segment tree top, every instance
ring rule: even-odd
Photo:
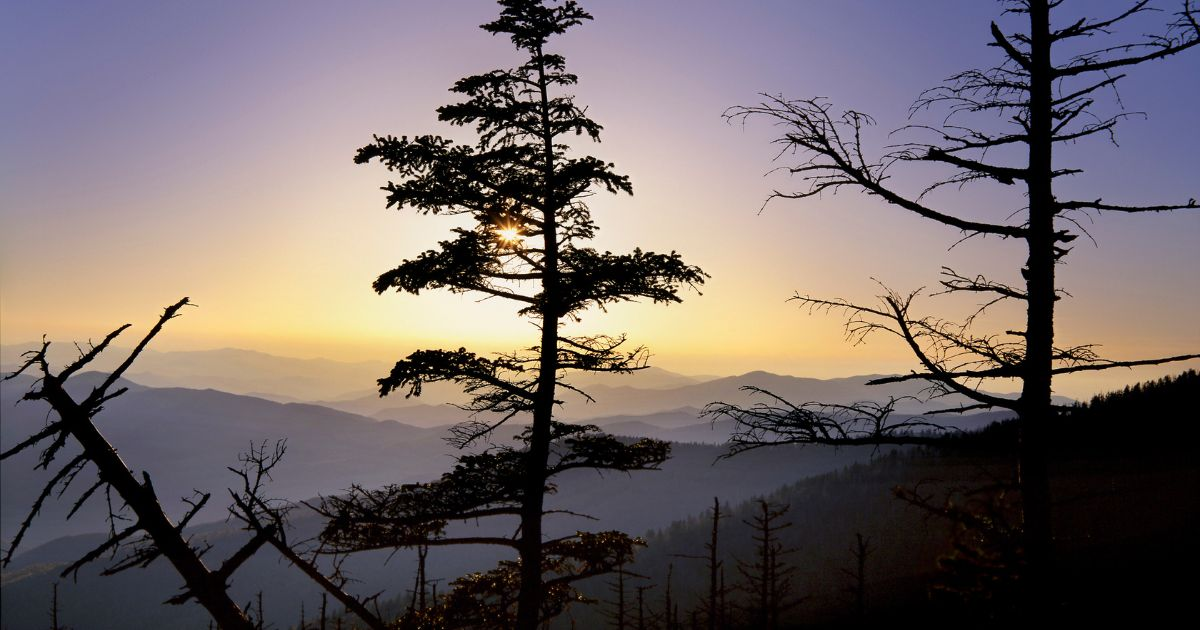
[[[493,34],[507,33],[518,48],[534,51],[539,51],[550,35],[564,33],[569,27],[580,24],[585,20],[591,20],[592,16],[580,8],[574,0],[568,0],[556,6],[545,6],[541,0],[499,0],[499,4],[503,7],[499,18],[492,22],[482,25],[481,28]]]

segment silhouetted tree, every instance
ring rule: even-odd
[[[257,611],[258,615],[254,623],[256,630],[263,630],[265,621],[265,615],[263,605],[263,593],[261,589],[256,594]]]
[[[663,611],[664,627],[668,630],[673,630],[679,626],[679,618],[678,603],[673,597],[673,570],[674,566],[672,562],[668,567],[664,594]]]
[[[726,597],[728,590],[724,583],[724,563],[719,554],[720,521],[728,515],[722,515],[719,499],[715,496],[711,512],[712,520],[709,539],[704,544],[705,556],[682,556],[695,559],[703,559],[708,577],[707,593],[701,601],[698,611],[693,611],[693,618],[697,612],[704,614],[706,626],[709,630],[725,627],[727,618],[727,608]]]
[[[59,621],[58,583],[56,580],[52,585],[51,618],[51,630],[62,630]]]
[[[619,630],[626,630],[630,621],[628,603],[626,599],[626,576],[641,577],[628,572],[623,564],[617,566],[613,572],[614,577],[608,586],[613,595],[614,599],[609,602],[612,606],[612,610],[605,613],[605,617],[609,620],[613,627]],[[639,592],[639,619],[641,614],[640,605],[640,589]]]
[[[709,577],[709,591],[705,606],[709,629],[713,630],[721,625],[723,590],[719,581],[719,574],[723,567],[723,561],[718,558],[719,530],[719,522],[722,517],[718,500],[715,496],[712,515],[712,526],[710,539],[706,544],[707,558]]]
[[[245,530],[255,533],[256,538],[261,537],[286,560],[322,588],[322,620],[325,613],[325,596],[331,594],[370,629],[380,630],[387,625],[377,612],[367,606],[377,602],[378,594],[364,598],[355,597],[344,589],[349,577],[343,574],[339,564],[335,562],[331,574],[323,570],[317,560],[320,549],[304,544],[293,544],[288,537],[288,517],[294,505],[285,501],[266,497],[266,482],[270,480],[272,470],[280,463],[286,452],[286,440],[278,440],[272,449],[268,449],[266,442],[251,445],[247,452],[239,456],[240,468],[229,468],[243,483],[239,490],[229,490],[233,504],[229,507],[230,517],[241,524]]]
[[[450,380],[474,396],[465,408],[476,413],[496,413],[499,421],[476,419],[458,426],[453,436],[460,446],[470,443],[519,413],[533,416],[521,449],[501,448],[462,458],[455,470],[437,482],[372,491],[357,489],[347,497],[328,500],[322,509],[331,519],[323,538],[332,549],[347,552],[384,546],[478,542],[514,546],[521,560],[483,575],[461,579],[444,601],[463,606],[462,594],[488,595],[488,612],[472,608],[471,615],[529,630],[568,601],[569,584],[582,576],[604,573],[626,560],[637,541],[619,532],[579,535],[546,541],[542,531],[543,497],[554,473],[581,467],[633,470],[655,468],[667,455],[667,445],[650,439],[627,445],[591,429],[564,425],[553,420],[558,388],[575,389],[560,380],[565,371],[629,372],[646,366],[645,348],[625,349],[625,337],[562,335],[561,327],[588,307],[644,298],[666,303],[679,301],[678,288],[702,284],[706,275],[674,254],[600,252],[583,245],[598,230],[584,201],[597,190],[631,193],[630,180],[596,157],[570,157],[565,140],[572,135],[598,140],[601,129],[562,89],[576,83],[562,56],[545,50],[550,38],[592,17],[571,1],[501,0],[501,17],[481,27],[490,33],[507,35],[526,59],[521,65],[460,79],[451,90],[465,99],[438,109],[439,119],[460,126],[474,126],[479,142],[466,146],[438,136],[380,137],[357,153],[356,163],[378,160],[400,177],[386,186],[388,206],[469,218],[474,225],[454,230],[455,237],[380,276],[373,285],[379,293],[393,289],[416,294],[428,289],[473,292],[513,302],[540,328],[540,340],[530,349],[487,358],[465,350],[417,350],[379,381],[381,396],[400,389],[417,396],[425,383]],[[443,536],[446,522],[507,514],[520,518],[519,534],[511,538],[453,539]]]
[[[54,474],[35,501],[5,553],[2,565],[7,565],[43,504],[55,491],[60,498],[84,470],[94,466],[97,478],[74,502],[68,518],[98,493],[109,499],[109,535],[103,543],[63,569],[60,576],[75,575],[85,565],[123,547],[127,552],[101,573],[108,576],[134,567],[144,567],[164,556],[185,581],[184,591],[167,602],[180,605],[195,598],[222,628],[249,630],[253,625],[243,610],[227,595],[227,583],[233,573],[273,535],[273,527],[258,533],[214,570],[208,568],[200,557],[207,549],[192,544],[182,531],[209,499],[211,494],[201,493],[185,500],[189,508],[176,524],[165,512],[155,491],[148,472],[142,471],[140,482],[92,421],[105,404],[128,390],[118,384],[121,377],[168,321],[190,302],[186,297],[168,308],[122,363],[80,400],[65,389],[69,378],[82,370],[131,325],[125,325],[108,334],[100,343],[79,349],[79,357],[66,367],[54,373],[46,356],[51,343],[44,340],[40,349],[24,353],[25,362],[5,380],[35,369],[40,375],[32,389],[21,398],[26,401],[45,400],[57,416],[41,430],[0,455],[0,461],[37,445],[47,443],[40,456],[38,466],[48,470],[72,440],[82,449]],[[124,507],[113,509],[113,492]],[[124,515],[125,509],[133,513],[133,520]]]
[[[414,577],[414,585],[408,610],[410,614],[416,611],[425,609],[427,605],[426,598],[428,584],[426,574],[427,555],[429,550],[427,545],[421,545],[417,547],[417,570]]]
[[[648,623],[652,622],[653,616],[647,614],[645,599],[645,591],[654,588],[654,585],[640,585],[636,587],[637,609],[636,626],[637,630],[646,630]]]
[[[343,554],[366,550],[425,545],[489,544],[516,547],[518,541],[506,536],[446,535],[448,522],[507,515],[519,515],[528,449],[503,446],[478,454],[461,456],[453,469],[436,482],[385,487],[373,490],[355,487],[344,496],[327,497],[315,508],[329,519],[321,535],[322,553]],[[572,583],[609,572],[632,558],[633,550],[644,542],[617,531],[593,533],[584,532],[543,542],[542,568],[550,577],[544,581],[539,620],[556,615],[576,597]],[[457,578],[450,593],[406,623],[413,626],[512,625],[512,607],[517,603],[520,590],[520,562],[504,561],[496,569]],[[651,439],[628,444],[599,432],[591,425],[570,425],[554,422],[552,457],[544,471],[546,479],[565,471],[580,468],[628,470],[653,468],[666,458],[667,444]],[[529,430],[524,431],[523,440],[529,442]],[[555,487],[547,482],[548,492]]]
[[[286,516],[290,508],[285,502],[264,498],[264,483],[287,450],[282,439],[269,451],[265,443],[253,446],[241,456],[242,468],[229,468],[243,481],[241,490],[228,490],[234,503],[228,510],[253,536],[212,571],[201,559],[210,547],[194,543],[183,531],[212,495],[198,492],[195,497],[183,500],[190,506],[177,525],[165,513],[147,471],[139,482],[93,421],[106,403],[126,392],[119,380],[168,321],[190,302],[185,298],[166,309],[158,321],[115,370],[110,373],[81,400],[67,391],[68,380],[95,360],[129,325],[122,326],[105,337],[101,343],[79,349],[79,358],[55,374],[47,359],[50,343],[43,340],[42,348],[25,353],[25,362],[5,380],[35,369],[41,376],[22,400],[45,400],[59,418],[0,455],[2,460],[48,441],[40,456],[38,467],[48,469],[73,440],[82,450],[54,474],[40,493],[4,555],[3,564],[7,565],[45,501],[53,494],[62,497],[82,472],[94,465],[98,479],[78,496],[68,514],[69,519],[93,496],[104,496],[109,506],[109,535],[105,542],[65,568],[60,575],[75,575],[87,564],[109,554],[125,553],[100,573],[107,576],[135,567],[144,567],[164,556],[186,582],[184,591],[166,602],[178,605],[194,599],[205,607],[221,629],[261,627],[264,622],[261,591],[257,595],[258,613],[255,619],[228,597],[227,588],[233,573],[264,546],[275,547],[286,559],[335,596],[371,628],[382,629],[386,624],[360,600],[344,592],[345,577],[324,575],[311,558],[305,558],[288,544]]]
[[[861,532],[855,532],[856,544],[849,550],[854,561],[853,568],[841,570],[851,579],[851,583],[847,589],[853,601],[855,615],[860,619],[865,616],[867,599],[866,594],[866,569],[867,559],[872,551],[869,538],[864,537]]]
[[[737,568],[745,583],[742,588],[750,597],[749,602],[744,608],[753,628],[779,628],[783,614],[801,603],[800,599],[793,595],[792,578],[798,568],[787,563],[783,556],[795,553],[795,549],[785,547],[779,538],[779,531],[792,526],[791,522],[780,522],[790,507],[771,503],[764,499],[758,499],[759,512],[743,523],[752,528],[752,538],[756,544],[754,558],[750,561],[739,561]]]
[[[941,86],[922,93],[911,112],[937,108],[948,110],[943,124],[906,128],[921,137],[873,160],[861,141],[872,118],[854,110],[839,113],[824,99],[791,100],[768,94],[760,105],[733,108],[727,114],[731,119],[766,118],[783,127],[780,156],[803,155],[806,159],[786,168],[808,182],[807,190],[773,193],[771,198],[804,199],[845,188],[856,189],[896,207],[962,232],[965,238],[982,235],[1022,241],[1027,248],[1018,283],[1008,284],[943,268],[941,283],[946,292],[987,295],[980,312],[999,302],[1014,301],[1024,304],[1024,326],[1001,334],[974,333],[975,316],[960,324],[917,314],[913,305],[920,292],[901,293],[887,289],[877,306],[798,295],[794,298],[811,310],[839,310],[848,314],[847,333],[856,342],[877,331],[897,336],[912,351],[921,367],[907,375],[874,379],[873,383],[924,380],[931,396],[959,394],[971,401],[949,411],[993,408],[1012,409],[1019,417],[1019,472],[1029,597],[1038,600],[1047,595],[1053,557],[1045,430],[1059,410],[1050,400],[1054,375],[1195,359],[1195,354],[1144,360],[1116,361],[1101,358],[1092,346],[1061,347],[1055,344],[1054,307],[1061,294],[1054,273],[1080,232],[1078,214],[1093,212],[1141,213],[1197,208],[1196,202],[1133,205],[1059,198],[1055,181],[1081,170],[1054,164],[1055,147],[1111,133],[1124,114],[1108,115],[1095,111],[1096,94],[1119,83],[1127,68],[1180,53],[1200,43],[1196,9],[1186,0],[1161,34],[1120,41],[1116,31],[1133,17],[1151,10],[1145,0],[1130,3],[1125,11],[1103,19],[1081,18],[1056,27],[1050,16],[1061,0],[1013,0],[1005,11],[1024,16],[1028,29],[1008,34],[993,22],[990,44],[1003,53],[1002,63],[990,69],[963,71]],[[743,431],[734,438],[735,448],[765,443],[800,442],[829,444],[903,441],[909,428],[891,424],[872,409],[851,412],[839,425],[847,431],[828,430],[828,418],[802,406],[774,400],[754,409],[718,404],[708,410],[743,422]],[[1025,206],[1000,222],[972,219],[970,209],[937,207],[925,194],[947,185],[962,186],[984,180],[1017,187]],[[921,194],[909,195],[894,186],[892,169],[911,163],[937,164],[953,173],[928,185]],[[1014,400],[985,393],[979,384],[997,378],[1020,380],[1022,393]],[[1105,37],[1119,40],[1091,47],[1090,42]],[[1012,126],[996,129],[995,120],[1007,121]]]

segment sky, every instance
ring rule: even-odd
[[[497,13],[493,2],[420,0],[325,2],[5,2],[0,13],[0,63],[5,93],[0,108],[0,342],[97,339],[125,321],[144,327],[183,295],[198,304],[155,342],[161,350],[238,347],[297,357],[398,359],[419,348],[464,346],[484,353],[534,344],[537,331],[509,305],[464,294],[375,295],[373,278],[447,237],[455,221],[384,209],[382,166],[353,164],[352,155],[376,134],[441,134],[470,142],[470,134],[437,122],[434,108],[453,99],[446,89],[461,77],[520,62],[510,42],[476,28]],[[625,304],[585,315],[569,332],[624,332],[652,349],[654,365],[689,374],[735,374],[758,369],[817,378],[908,371],[914,364],[901,345],[882,336],[856,346],[846,343],[841,316],[807,313],[787,299],[797,293],[870,302],[883,284],[902,291],[935,286],[942,265],[1015,283],[1024,256],[1018,244],[977,238],[958,245],[959,233],[852,192],[762,206],[770,190],[802,187],[775,169],[773,139],[781,132],[760,119],[732,125],[721,117],[727,107],[759,103],[760,93],[829,98],[835,106],[868,112],[879,122],[868,141],[885,146],[920,92],[962,69],[993,66],[999,53],[985,45],[1002,6],[986,2],[781,0],[749,2],[608,0],[582,3],[596,17],[551,44],[581,78],[574,94],[604,128],[601,144],[576,143],[575,150],[612,162],[633,181],[634,196],[594,196],[598,249],[677,251],[713,278],[679,305]],[[1059,343],[1096,343],[1107,357],[1129,359],[1200,351],[1200,211],[1169,214],[1092,216],[1058,278],[1072,297],[1059,302]],[[1199,146],[1200,50],[1131,71],[1118,92],[1099,95],[1101,111],[1134,113],[1118,128],[1117,147],[1102,139],[1064,148],[1059,162],[1087,169],[1064,184],[1071,193],[1112,203],[1177,202],[1200,196]],[[1023,205],[1020,191],[998,185],[941,192],[932,200],[970,215],[1000,220]],[[1174,366],[1062,380],[1058,391],[1073,396],[1182,369]],[[932,297],[919,303],[931,314],[959,318],[975,305]],[[919,191],[929,173],[899,174],[896,186]],[[1123,2],[1084,2],[1094,15],[1111,13]],[[1002,331],[1012,314],[1000,311],[991,325]]]

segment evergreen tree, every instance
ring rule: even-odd
[[[667,444],[652,439],[629,444],[600,433],[596,428],[567,425],[553,420],[559,387],[573,388],[562,380],[567,371],[628,372],[645,367],[648,354],[644,347],[627,348],[624,336],[568,336],[562,327],[590,307],[643,298],[662,303],[679,302],[678,289],[702,284],[707,275],[675,254],[644,253],[614,254],[585,246],[598,230],[584,201],[597,191],[632,193],[630,181],[594,156],[573,157],[564,141],[571,135],[598,141],[601,129],[564,90],[578,80],[565,70],[565,58],[546,49],[549,39],[592,17],[572,1],[501,0],[501,17],[481,28],[508,37],[526,59],[521,65],[460,79],[451,90],[463,100],[438,108],[439,119],[456,126],[473,126],[479,139],[472,147],[433,135],[410,137],[378,136],[355,156],[358,164],[377,160],[399,177],[386,186],[388,207],[409,208],[420,214],[460,215],[472,219],[471,227],[455,229],[453,238],[381,275],[373,286],[380,293],[393,289],[414,294],[428,289],[473,292],[514,302],[540,329],[540,340],[531,348],[490,358],[465,350],[423,350],[412,353],[379,381],[381,396],[399,390],[420,396],[423,384],[450,380],[474,397],[466,406],[474,419],[455,427],[454,442],[469,445],[515,415],[529,414],[533,422],[520,437],[521,448],[502,447],[463,457],[453,471],[434,483],[390,487],[327,500],[321,509],[330,519],[323,540],[334,550],[348,552],[381,547],[481,542],[513,546],[520,556],[490,572],[460,579],[440,610],[446,614],[463,614],[463,622],[532,628],[571,601],[573,580],[610,571],[628,559],[638,541],[617,531],[548,540],[543,536],[543,495],[555,488],[550,478],[567,469],[586,467],[627,471],[656,468],[668,456]],[[447,522],[497,515],[518,516],[521,528],[513,538],[455,539],[444,535]]]

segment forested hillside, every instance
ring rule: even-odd
[[[872,461],[802,481],[762,495],[769,503],[790,508],[779,520],[781,558],[791,570],[789,596],[799,601],[782,615],[789,625],[893,624],[955,627],[1011,623],[1016,589],[1003,583],[1016,579],[1017,568],[963,561],[973,551],[1008,542],[929,509],[947,507],[946,500],[975,514],[1009,518],[1010,534],[1020,530],[1010,501],[1002,495],[1012,484],[1013,421],[945,440],[943,446],[881,453]],[[1190,614],[1190,592],[1198,582],[1178,571],[1200,561],[1200,544],[1194,535],[1200,520],[1200,461],[1189,409],[1200,394],[1196,372],[1192,371],[1099,396],[1060,419],[1054,428],[1052,477],[1055,494],[1055,539],[1063,580],[1064,607],[1055,613],[1062,622],[1108,624],[1117,619],[1146,621]],[[712,534],[711,509],[697,514],[648,536],[648,547],[627,570],[646,577],[627,579],[627,619],[636,617],[636,588],[644,587],[645,614],[664,621],[667,578],[670,570],[672,599],[686,628],[693,611],[703,621],[710,586],[705,547]],[[754,502],[723,502],[719,541],[730,627],[746,627],[755,599],[738,567],[753,562],[759,550],[750,523],[761,507]],[[858,612],[854,593],[857,534],[869,542],[865,568],[865,610]],[[589,592],[604,601],[610,615],[616,606],[610,578]],[[592,625],[605,612],[579,608],[578,619]],[[913,504],[913,498],[927,498],[926,509]]]

